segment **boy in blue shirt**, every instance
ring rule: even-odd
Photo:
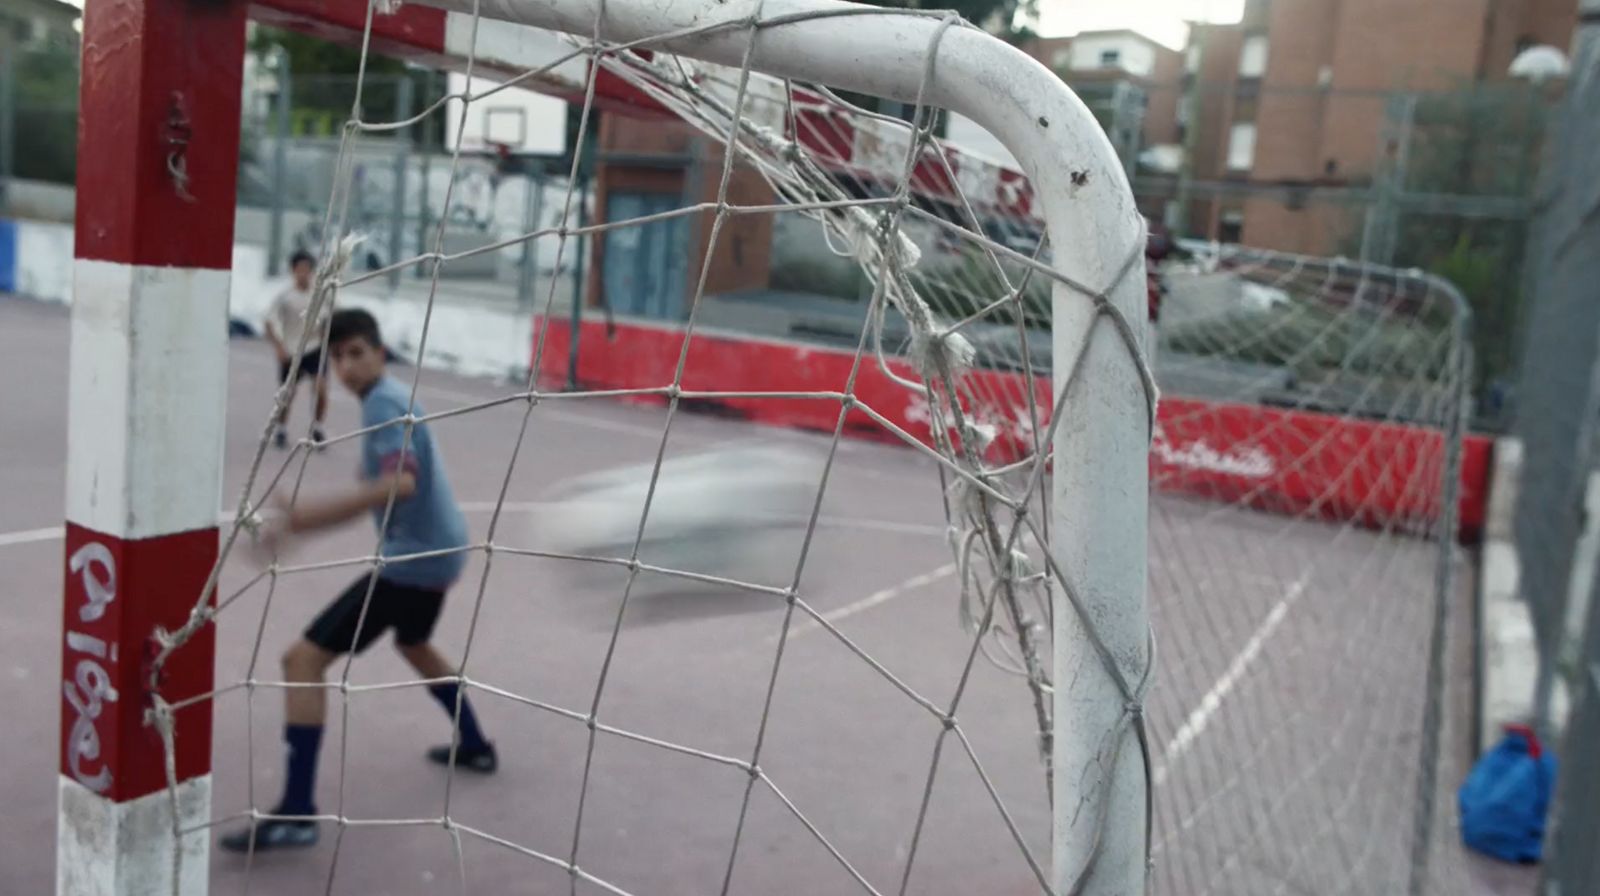
[[[448,553],[387,563],[356,580],[313,621],[302,637],[282,656],[286,681],[320,685],[328,668],[346,651],[361,652],[392,627],[397,649],[423,679],[452,678],[458,672],[429,642],[447,591],[464,570],[468,528],[456,503],[428,425],[415,422],[407,439],[404,420],[411,402],[408,388],[385,374],[386,356],[376,320],[364,310],[346,309],[335,312],[329,324],[329,359],[341,384],[361,398],[363,435],[361,484],[343,495],[293,504],[263,537],[269,539],[334,527],[369,512],[380,527],[393,491],[394,503],[381,537],[380,555],[386,558],[438,552]],[[325,688],[286,688],[285,739],[289,748],[284,796],[272,816],[315,816],[315,774],[326,709]],[[457,767],[482,773],[492,773],[498,765],[494,748],[483,736],[472,708],[454,682],[430,685],[430,692],[453,718],[460,702],[455,758]],[[221,838],[221,847],[235,852],[314,845],[319,837],[316,821],[274,818]],[[446,744],[429,750],[429,760],[448,765],[452,749]]]

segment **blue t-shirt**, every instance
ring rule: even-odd
[[[387,530],[381,534],[381,556],[390,557],[463,547],[469,542],[466,521],[456,503],[429,427],[420,421],[411,428],[408,446],[403,421],[369,431],[362,441],[362,476],[370,481],[384,473],[403,468],[412,473],[417,488],[409,498],[396,497]],[[444,590],[460,576],[467,558],[464,552],[392,563],[385,565],[381,577],[398,584]],[[385,375],[362,398],[362,425],[369,428],[404,418],[410,403],[409,389]],[[375,525],[382,525],[385,507],[381,504],[372,511]],[[419,404],[413,409],[418,417],[425,413]]]

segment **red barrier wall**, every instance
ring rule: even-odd
[[[1441,434],[1418,427],[1259,406],[1164,397],[1151,454],[1151,476],[1159,489],[1256,506],[1283,513],[1312,513],[1374,525],[1420,526],[1437,516]],[[757,337],[700,333],[691,343],[681,384],[684,391],[842,392],[854,365],[853,352]],[[583,388],[608,389],[664,387],[670,384],[683,346],[680,327],[628,322],[609,329],[601,322],[581,324],[578,377]],[[1021,374],[977,370],[963,381],[974,395],[1005,395],[1007,400],[978,405],[977,416],[999,432],[993,450],[1005,457],[1025,456],[1033,439],[1023,391],[1028,382]],[[927,402],[889,379],[870,352],[863,360],[853,389],[858,399],[919,440],[930,439]],[[760,422],[829,431],[836,425],[841,403],[837,398],[720,397],[706,404]],[[1469,435],[1462,458],[1461,536],[1475,539],[1486,511],[1491,439]],[[539,366],[542,380],[561,383],[566,377],[571,334],[567,321],[550,321]],[[853,409],[846,421],[847,432],[868,437],[895,438],[867,414]],[[1048,378],[1032,378],[1031,387],[1042,410],[1052,404]],[[895,358],[887,363],[897,375],[915,378],[908,364]]]

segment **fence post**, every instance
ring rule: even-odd
[[[519,309],[526,313],[532,306],[534,282],[538,268],[537,239],[524,239],[518,272],[517,291],[517,301]],[[542,212],[542,178],[536,170],[524,176],[525,192],[522,225],[523,236],[537,229]]]
[[[390,231],[389,236],[389,263],[393,264],[404,256],[403,242],[406,205],[406,184],[413,130],[409,127],[397,132],[398,148],[394,157]],[[397,84],[396,121],[404,121],[413,115],[414,85],[412,79],[406,75],[399,75]],[[391,268],[386,277],[391,294],[398,290],[402,274],[401,267],[396,266]]]
[[[1556,124],[1549,167],[1537,197],[1543,208],[1530,233],[1534,296],[1517,405],[1516,431],[1523,442],[1525,460],[1516,513],[1516,541],[1520,557],[1519,593],[1530,606],[1538,647],[1538,673],[1533,697],[1535,724],[1548,737],[1557,663],[1565,640],[1566,598],[1570,590],[1577,542],[1583,526],[1583,501],[1594,462],[1600,399],[1594,359],[1600,348],[1600,306],[1593,301],[1593,284],[1600,280],[1600,224],[1593,185],[1600,181],[1600,160],[1591,149],[1600,139],[1600,45],[1594,38],[1600,0],[1584,0],[1586,26],[1578,38],[1572,78]]]
[[[1600,179],[1600,159],[1592,149],[1600,139],[1600,0],[1581,0],[1571,79],[1559,124],[1551,209],[1541,235],[1548,243],[1540,281],[1542,295],[1565,295],[1575,304],[1593,305],[1593,285],[1600,277],[1600,196],[1593,187]],[[1600,833],[1600,759],[1596,759],[1595,744],[1600,737],[1600,600],[1591,589],[1584,646],[1572,671],[1572,709],[1560,755],[1562,761],[1552,813],[1547,860],[1543,866],[1539,892],[1545,896],[1573,896],[1590,891],[1600,876],[1600,852],[1594,848]],[[1566,637],[1566,613],[1552,607],[1543,621],[1553,632],[1541,631],[1539,709],[1545,710]],[[1594,347],[1596,321],[1586,320],[1589,351],[1576,360],[1591,366],[1590,393],[1581,405],[1559,409],[1592,421],[1596,413]],[[1586,440],[1582,457],[1588,461],[1594,435],[1592,424],[1579,426]],[[1587,463],[1573,476],[1586,496],[1590,468]],[[1529,351],[1526,356],[1531,367],[1539,352]]]
[[[430,184],[432,151],[426,148],[421,155],[417,238],[419,253],[432,250],[428,238],[429,234],[431,210],[430,201]],[[419,263],[413,267],[415,278],[421,280],[431,277],[432,266],[427,263]],[[441,222],[441,226],[448,226],[446,222]]]
[[[1386,104],[1386,118],[1380,142],[1381,167],[1374,194],[1375,204],[1367,210],[1361,246],[1361,261],[1371,264],[1391,265],[1394,261],[1398,238],[1399,199],[1408,187],[1408,172],[1418,97],[1414,93],[1388,97]]]
[[[1445,692],[1444,677],[1454,577],[1455,548],[1458,535],[1463,445],[1471,409],[1472,383],[1472,315],[1467,301],[1453,285],[1432,277],[1430,282],[1450,297],[1455,315],[1453,334],[1454,345],[1448,360],[1455,376],[1455,404],[1448,419],[1443,421],[1443,457],[1440,488],[1439,527],[1425,697],[1413,833],[1413,849],[1408,893],[1412,896],[1423,896],[1427,888],[1437,797]]]
[[[13,158],[16,110],[13,48],[0,52],[0,209],[6,208],[10,199],[9,191],[13,174]]]
[[[1186,110],[1183,119],[1183,150],[1177,181],[1173,210],[1168,213],[1170,227],[1175,237],[1196,236],[1190,230],[1191,220],[1192,184],[1195,174],[1193,159],[1198,147],[1203,98],[1201,83],[1204,69],[1206,25],[1190,28],[1190,49],[1185,53],[1184,68],[1184,85],[1179,101],[1181,108]]]
[[[1548,847],[1539,892],[1545,896],[1579,896],[1600,879],[1600,853],[1594,846],[1600,839],[1600,762],[1594,758],[1596,741],[1600,741],[1600,598],[1599,589],[1590,593],[1583,660],[1575,669],[1572,711],[1560,754],[1562,760],[1552,812]]]
[[[578,387],[579,351],[581,340],[580,330],[584,297],[584,267],[589,248],[586,237],[581,234],[577,236],[577,248],[574,266],[568,359],[567,388],[575,391]],[[580,168],[578,175],[579,181],[575,189],[579,202],[577,213],[577,225],[580,230],[588,225],[586,212],[591,181],[586,171]],[[604,215],[604,210],[596,209],[598,215]]]
[[[292,69],[287,51],[281,46],[274,45],[273,52],[277,87],[273,111],[273,129],[274,139],[271,200],[269,219],[268,254],[266,268],[268,276],[280,275],[285,260],[284,237],[285,196],[287,176],[287,164],[286,157],[292,101]]]

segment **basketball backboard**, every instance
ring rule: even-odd
[[[505,145],[511,154],[558,156],[566,151],[567,102],[563,100],[518,87],[508,87],[465,104],[466,118],[464,128],[461,119],[464,103],[454,100],[447,105],[446,149],[454,151],[459,127],[462,152],[489,152]],[[450,72],[448,84],[451,96],[465,94],[476,97],[494,89],[501,82],[476,74],[470,80],[463,74]]]

